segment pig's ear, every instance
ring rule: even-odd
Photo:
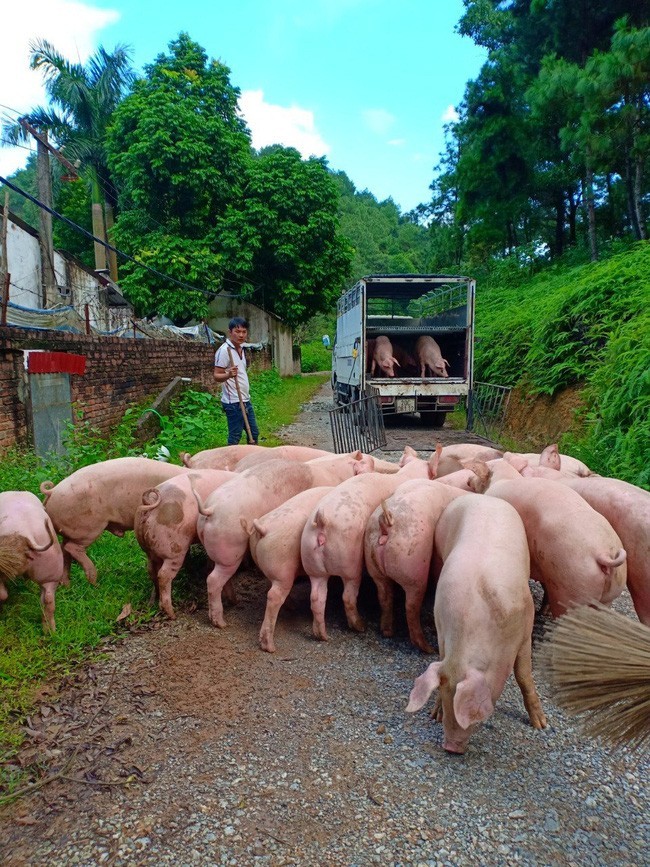
[[[354,461],[353,466],[353,472],[354,476],[368,472],[373,472],[375,468],[375,462],[373,457],[369,455],[363,455],[361,459]]]
[[[457,684],[453,702],[454,714],[458,723],[463,729],[467,729],[470,725],[485,721],[493,712],[494,708],[489,688],[484,674],[474,669],[469,669],[464,680]]]
[[[401,366],[397,359],[393,357],[392,356],[392,360],[394,364],[398,367],[402,367]]]
[[[400,458],[398,465],[399,467],[403,467],[408,461],[413,458],[417,458],[417,452],[410,446],[406,445]]]
[[[539,465],[549,467],[553,469],[560,470],[561,466],[561,461],[558,449],[558,443],[547,446],[541,453],[540,456]]]
[[[492,474],[492,470],[488,467],[486,462],[476,460],[468,463],[467,468],[472,470],[474,476],[470,478],[468,483],[471,490],[477,493],[484,493],[489,485]]]
[[[425,705],[431,694],[440,684],[440,670],[442,666],[442,662],[436,662],[429,665],[425,672],[416,679],[410,694],[408,704],[406,708],[406,712],[414,712],[420,709]]]
[[[350,455],[351,459],[356,461],[361,460],[363,456],[363,452],[359,449],[355,451],[350,453]]]
[[[429,477],[432,479],[436,479],[438,472],[438,467],[439,463],[442,453],[442,445],[439,441],[436,445],[435,450],[430,457],[428,462],[429,464]]]

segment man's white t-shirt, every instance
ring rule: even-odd
[[[226,369],[234,365],[238,367],[237,380],[243,401],[247,403],[250,399],[250,393],[246,358],[243,348],[241,358],[236,347],[228,339],[216,350],[214,365]],[[238,403],[239,399],[235,379],[230,378],[221,383],[222,389],[221,402],[226,403]],[[227,350],[230,349],[230,356]]]

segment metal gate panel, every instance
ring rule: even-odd
[[[68,422],[72,422],[72,413],[69,374],[64,373],[43,373],[29,375],[31,405],[32,429],[34,449],[40,457],[46,457],[49,453],[64,454],[63,436]]]
[[[383,415],[380,400],[378,393],[366,394],[359,399],[330,411],[329,414],[335,453],[339,454],[360,449],[363,453],[370,453],[375,450],[386,446],[386,438]]]

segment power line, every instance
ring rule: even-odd
[[[65,216],[52,209],[25,191],[16,186],[5,178],[0,175],[0,183],[4,184],[33,203],[81,233],[86,237],[112,251],[143,269],[186,290],[202,293],[207,296],[213,296],[217,294],[216,290],[209,290],[189,285],[140,262],[132,256],[120,250],[102,239],[97,237]]]

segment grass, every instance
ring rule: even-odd
[[[73,563],[70,586],[59,586],[56,595],[56,633],[42,633],[38,585],[20,578],[9,583],[9,598],[0,611],[0,763],[0,787],[10,791],[19,784],[15,768],[6,763],[22,741],[21,723],[32,708],[45,681],[65,675],[78,664],[99,654],[106,638],[123,633],[126,626],[151,619],[158,611],[148,606],[151,587],[146,571],[146,558],[131,532],[120,538],[105,532],[88,550],[99,571],[97,586],[89,585],[78,565]],[[38,494],[39,483],[48,478],[55,482],[81,466],[108,457],[144,453],[129,437],[139,413],[130,411],[122,425],[105,440],[96,431],[82,425],[70,434],[74,460],[41,461],[32,453],[6,452],[0,465],[0,490],[28,490]],[[163,418],[163,432],[143,449],[147,454],[154,455],[159,445],[166,444],[173,456],[181,451],[194,451],[226,444],[226,423],[217,398],[208,394],[189,392],[180,399],[170,416]],[[264,445],[281,444],[276,432],[292,420],[328,377],[319,376],[282,378],[274,371],[251,373],[251,390]],[[182,574],[174,583],[175,599],[182,599],[189,583]],[[131,605],[131,614],[121,622],[116,621],[126,604]]]

